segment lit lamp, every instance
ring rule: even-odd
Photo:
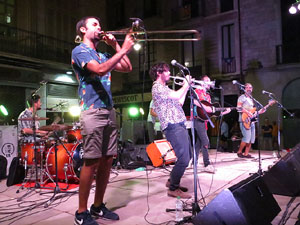
[[[296,14],[298,10],[299,12],[300,10],[300,0],[295,0],[297,1],[293,4],[291,6],[289,9],[289,13],[292,14]]]
[[[1,113],[5,116],[8,116],[8,112],[6,108],[2,105],[0,105],[0,109]]]
[[[80,115],[81,111],[79,106],[72,106],[69,108],[69,112],[73,118],[76,117],[78,117]]]
[[[138,116],[139,112],[138,108],[136,107],[130,107],[128,111],[129,115],[129,117],[134,118]]]

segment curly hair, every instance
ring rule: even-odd
[[[158,63],[152,66],[149,72],[149,74],[150,78],[154,81],[157,80],[158,74],[159,73],[161,73],[167,70],[170,70],[170,68],[168,64],[164,62],[159,62],[161,63]]]

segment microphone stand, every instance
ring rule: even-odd
[[[192,209],[188,209],[184,211],[192,211],[192,217],[187,218],[187,220],[185,217],[184,221],[188,221],[195,217],[201,210],[198,204],[197,195],[197,163],[198,159],[196,159],[195,140],[194,120],[195,110],[194,103],[194,99],[198,102],[202,109],[204,113],[206,118],[214,129],[214,125],[210,119],[203,105],[199,99],[198,96],[193,88],[191,84],[189,84],[190,99],[191,125],[192,123],[191,130],[192,137],[193,157],[193,163],[194,171],[193,169],[194,183],[194,201],[192,204]],[[185,78],[186,78],[183,70],[181,70],[181,75]],[[190,71],[187,69],[189,75],[190,75]]]
[[[281,124],[280,113],[280,109],[282,109],[288,113],[290,117],[294,117],[294,114],[290,112],[276,99],[272,93],[268,94],[269,98],[273,100],[277,103],[278,108],[277,113],[277,123],[278,129],[277,133],[278,137],[277,142],[278,142],[277,149],[277,158],[281,158],[280,152],[281,136],[280,128]]]

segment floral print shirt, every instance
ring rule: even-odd
[[[184,112],[180,103],[178,100],[176,100],[168,98],[169,93],[172,91],[167,85],[164,85],[158,82],[154,82],[152,88],[152,95],[153,103],[161,125],[162,130],[164,130],[167,128],[168,124],[174,124],[181,123],[186,121],[186,118]]]

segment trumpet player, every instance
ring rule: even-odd
[[[79,192],[79,207],[75,214],[74,224],[80,225],[89,224],[98,224],[93,218],[103,218],[113,220],[119,220],[119,216],[105,207],[103,200],[109,177],[112,164],[113,156],[117,154],[117,129],[115,112],[113,105],[111,90],[111,71],[116,70],[122,72],[130,72],[133,68],[127,55],[132,49],[134,42],[131,36],[127,35],[122,46],[119,45],[113,35],[109,34],[102,36],[99,17],[84,17],[76,24],[76,33],[82,41],[72,52],[72,66],[79,82],[79,87],[78,91],[80,100],[81,112],[80,121],[82,125],[83,144],[84,154],[83,153],[84,164],[81,170]],[[96,48],[101,38],[116,51],[114,55],[110,56],[106,53],[97,52]],[[95,170],[96,172],[96,188],[94,201],[89,210],[87,210],[87,203],[91,186]]]
[[[191,194],[185,193],[188,191],[186,187],[180,186],[181,179],[190,160],[190,142],[188,133],[184,124],[186,118],[182,108],[191,80],[191,76],[186,76],[187,80],[184,80],[183,86],[179,90],[175,91],[169,88],[166,84],[170,78],[170,69],[168,64],[161,62],[151,67],[150,72],[150,76],[154,82],[152,88],[152,97],[155,110],[161,124],[161,128],[165,134],[166,138],[171,144],[176,154],[177,160],[173,168],[169,179],[166,184],[168,188],[167,195],[171,197],[175,197],[179,196],[182,198],[190,198]]]

